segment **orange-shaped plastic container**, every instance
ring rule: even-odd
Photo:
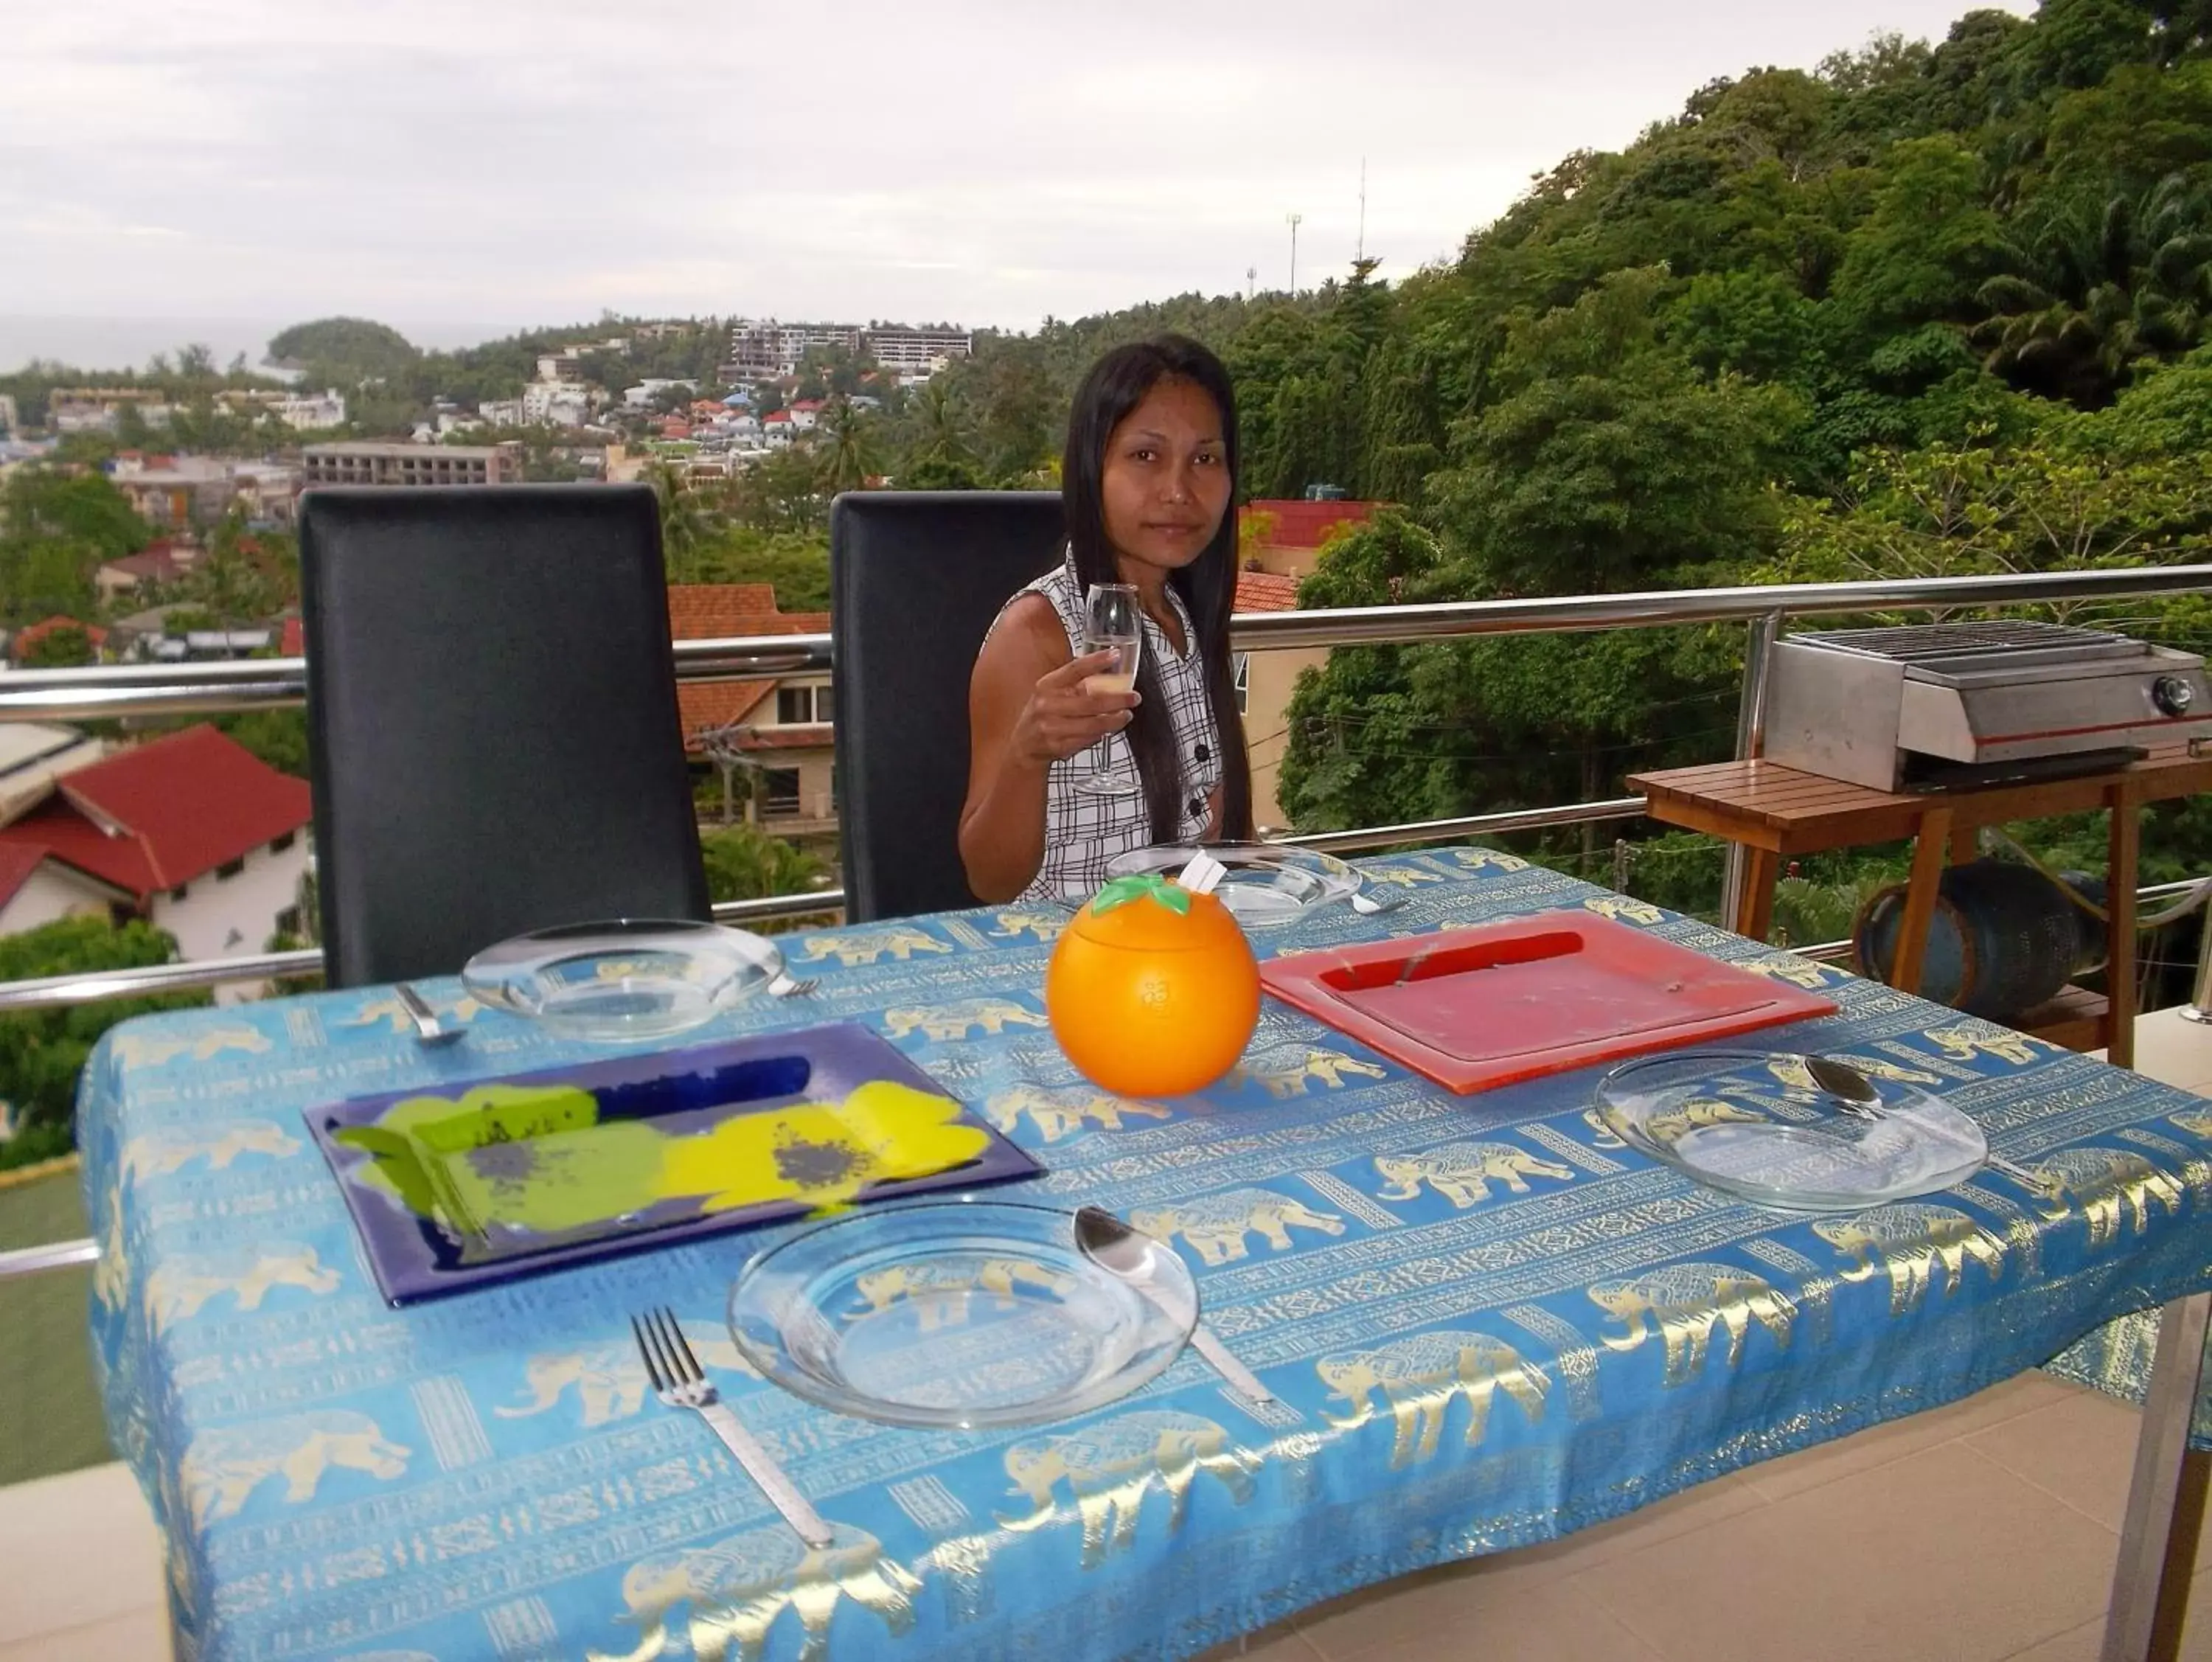
[[[1116,1096],[1172,1097],[1203,1089],[1224,1075],[1240,1057],[1257,1023],[1260,999],[1259,971],[1245,936],[1224,906],[1211,895],[1195,895],[1156,875],[1118,879],[1100,891],[1063,933],[1046,971],[1044,996],[1054,1034],[1071,1062],[1089,1081]]]

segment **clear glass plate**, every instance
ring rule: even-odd
[[[1109,878],[1135,874],[1172,874],[1181,871],[1201,849],[1228,870],[1213,892],[1240,924],[1247,928],[1276,927],[1294,922],[1314,910],[1358,894],[1364,882],[1358,872],[1340,858],[1316,850],[1269,844],[1217,844],[1145,847],[1118,856],[1106,868]]]
[[[1072,1214],[1052,1208],[974,1199],[872,1208],[808,1229],[753,1259],[736,1280],[729,1301],[728,1320],[738,1348],[763,1375],[797,1395],[840,1413],[908,1427],[980,1428],[1053,1422],[1091,1410],[1140,1387],[1167,1368],[1188,1339],[1198,1301],[1187,1267],[1172,1251],[1155,1255],[1170,1295],[1158,1304],[1088,1260],[1075,1245]]]
[[[1986,1139],[1974,1121],[1947,1101],[1905,1081],[1880,1076],[1881,1063],[1851,1061],[1879,1095],[1869,1115],[1850,1112],[1847,1102],[1815,1086],[1802,1054],[1708,1051],[1640,1058],[1612,1069],[1598,1085],[1600,1116],[1624,1141],[1705,1185],[1762,1206],[1795,1212],[1853,1211],[1951,1188],[1973,1175],[1989,1158]]]
[[[763,988],[784,972],[781,953],[762,937],[719,925],[685,921],[618,920],[559,927],[512,938],[477,953],[462,970],[463,986],[480,1003],[540,1020],[551,1031],[588,1042],[630,1042],[663,1038],[696,1027]]]

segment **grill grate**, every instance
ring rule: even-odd
[[[2032,651],[2064,650],[2085,658],[2130,654],[2141,652],[2142,643],[2114,633],[2075,626],[2024,620],[1952,623],[1811,632],[1790,636],[1788,639],[1908,663]]]

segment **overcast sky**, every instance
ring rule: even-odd
[[[1570,149],[1620,147],[1709,78],[1764,63],[1802,66],[1884,29],[1940,39],[1964,0],[1269,0],[1252,7],[1175,0],[1077,8],[1046,0],[737,6],[647,0],[8,0],[0,8],[0,315],[289,320],[352,312],[432,334],[631,313],[957,321],[1018,327],[1183,292],[1285,285],[1296,210],[1300,286],[1346,269],[1358,234],[1360,158],[1366,158],[1365,242],[1390,277],[1443,257]]]

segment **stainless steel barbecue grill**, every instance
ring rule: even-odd
[[[1924,788],[2094,771],[2128,759],[2148,745],[2212,733],[2212,693],[2199,656],[2097,630],[2035,622],[1974,622],[1802,633],[1785,637],[1773,647],[1764,708],[1765,757],[1789,766],[1882,789]]]

